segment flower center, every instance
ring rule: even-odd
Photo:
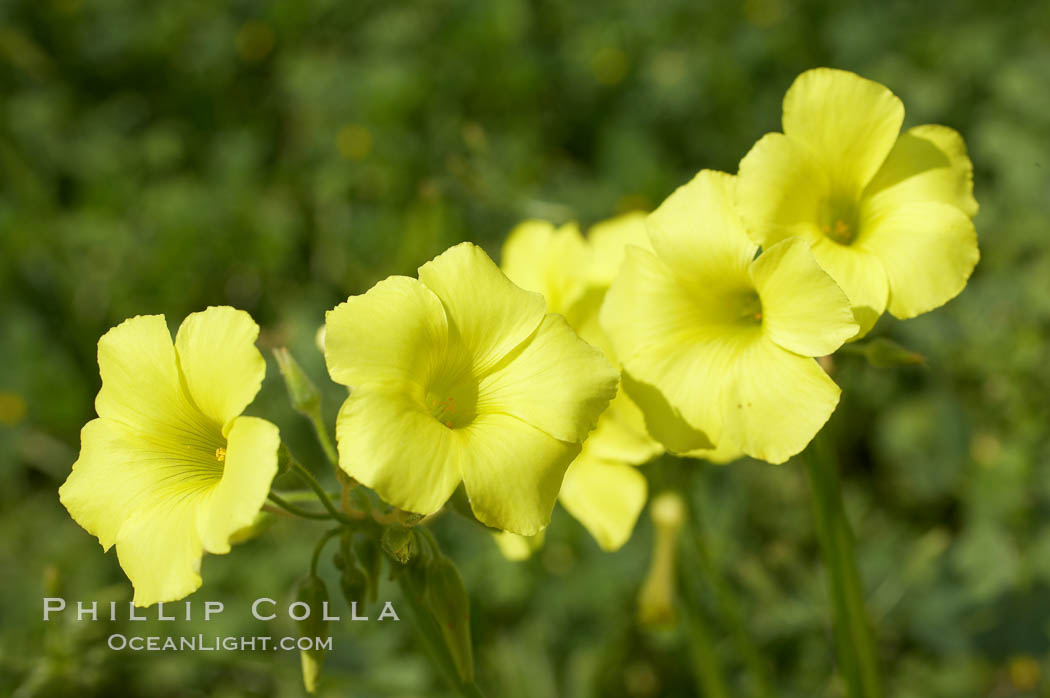
[[[748,325],[761,325],[763,317],[761,300],[756,291],[749,289],[738,293],[732,301],[733,310],[737,324]]]
[[[226,457],[226,449],[220,446],[216,449],[215,453],[215,457],[218,462],[224,462]]]
[[[477,387],[472,380],[462,380],[453,382],[439,381],[429,387],[425,397],[425,407],[435,419],[449,429],[456,429],[464,427],[470,424],[476,417]]]
[[[856,202],[853,198],[833,195],[825,202],[821,219],[821,232],[831,240],[841,245],[850,245],[856,238],[858,231],[858,219]]]

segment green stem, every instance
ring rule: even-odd
[[[415,619],[415,626],[428,656],[448,683],[456,689],[463,698],[485,698],[483,694],[474,682],[464,683],[459,680],[458,673],[445,645],[444,640],[423,599],[423,592],[412,578],[410,570],[403,570],[397,577],[398,583]]]
[[[723,672],[707,630],[699,614],[691,609],[687,609],[684,614],[690,641],[690,652],[694,669],[694,674],[701,695],[707,698],[726,698],[730,695],[727,689]]]
[[[340,533],[343,529],[342,527],[336,527],[325,532],[315,546],[312,555],[310,565],[310,574],[317,577],[317,569],[321,552],[328,541],[332,538]]]
[[[338,454],[324,423],[321,412],[320,406],[309,415],[309,419],[313,427],[319,443],[329,463],[338,470]]]
[[[768,676],[762,656],[746,630],[742,621],[739,604],[736,596],[713,561],[706,542],[702,515],[691,499],[687,498],[689,502],[689,534],[694,546],[694,550],[699,561],[701,572],[714,589],[722,616],[729,627],[736,647],[753,679],[755,687],[755,695],[761,698],[771,698],[772,694]]]
[[[269,492],[268,498],[275,504],[284,510],[296,516],[307,519],[328,520],[332,518],[329,513],[321,512],[315,512],[300,508],[273,492]]]
[[[825,436],[817,436],[803,455],[812,491],[813,510],[817,533],[823,553],[828,581],[833,601],[836,649],[839,663],[851,698],[877,698],[882,695],[874,641],[864,602],[863,591],[853,551],[853,537],[843,505],[840,481],[835,456]]]
[[[329,497],[326,491],[311,473],[300,462],[292,461],[291,468],[317,495],[322,504],[329,513],[331,517],[343,523],[348,524],[356,523],[355,519],[348,517],[337,509]]]

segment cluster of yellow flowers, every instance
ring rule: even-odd
[[[425,515],[438,511],[462,483],[474,514],[483,524],[519,536],[538,536],[547,524],[557,497],[606,550],[626,542],[647,497],[646,479],[634,468],[665,451],[723,462],[745,455],[779,464],[804,449],[833,413],[841,391],[815,360],[866,334],[884,311],[905,319],[939,306],[960,293],[978,259],[971,165],[960,135],[943,126],[918,126],[900,134],[904,106],[882,85],[839,70],[816,69],[800,75],[784,97],[783,132],[765,135],[743,159],[737,176],[704,170],[649,215],[631,214],[594,226],[585,239],[576,226],[529,221],[515,229],[504,247],[502,271],[478,246],[460,243],[421,267],[417,278],[394,276],[327,312],[324,353],[331,379],[351,389],[337,419],[338,466],[396,508]],[[140,605],[177,599],[199,588],[201,552],[228,553],[230,538],[260,511],[277,470],[278,429],[263,419],[240,416],[259,389],[266,366],[254,343],[259,329],[245,312],[211,307],[184,320],[173,345],[163,316],[135,316],[110,331],[99,342],[98,418],[84,426],[80,456],[59,494],[72,516],[107,548],[114,545]],[[505,549],[526,553],[530,543],[503,537]]]

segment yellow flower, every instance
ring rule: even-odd
[[[643,213],[633,213],[594,225],[586,241],[574,223],[557,228],[544,221],[528,221],[517,226],[505,242],[501,264],[508,277],[522,288],[544,294],[548,312],[563,314],[582,338],[603,351],[611,363],[617,364],[611,345],[597,323],[598,310],[610,283],[623,261],[628,243],[647,245]],[[662,447],[648,436],[641,412],[621,390],[599,420],[596,429],[585,441],[581,452],[568,469],[558,498],[570,514],[584,525],[604,550],[617,550],[629,539],[647,496],[647,479],[632,466],[644,463],[662,452]],[[513,551],[518,559],[530,547],[520,547]],[[505,553],[510,550],[503,537],[501,547]]]
[[[529,536],[546,527],[566,469],[616,392],[617,374],[600,353],[581,340],[560,316],[546,313],[543,297],[515,287],[479,247],[463,242],[419,268],[419,280],[395,275],[328,312],[325,357],[332,379],[352,389],[337,419],[337,436],[341,468],[403,510],[426,514],[439,510],[462,480],[477,519],[488,525]]]
[[[703,170],[692,181],[676,190],[647,220],[654,253],[632,246],[619,276],[612,284],[601,310],[601,324],[612,340],[624,370],[624,385],[646,414],[650,432],[676,453],[717,447],[717,452],[738,451],[779,464],[804,448],[830,416],[838,402],[839,389],[812,358],[831,353],[857,332],[847,297],[814,260],[807,242],[796,237],[771,246],[756,258],[757,246],[749,239],[732,204],[733,176]]]
[[[174,345],[163,315],[133,317],[112,329],[98,341],[98,360],[103,385],[94,403],[99,416],[82,428],[80,456],[59,492],[62,502],[76,522],[97,537],[106,551],[115,544],[119,561],[134,587],[134,604],[140,606],[180,599],[201,587],[200,564],[203,551],[215,554],[229,553],[231,535],[251,525],[264,503],[277,468],[278,428],[265,420],[239,415],[257,394],[265,373],[265,361],[254,345],[259,329],[247,313],[227,307],[213,307],[188,316],[179,328]]]
[[[886,309],[897,318],[910,318],[945,304],[962,290],[979,258],[976,233],[971,220],[979,208],[972,194],[972,167],[962,138],[956,131],[940,125],[921,125],[899,134],[904,114],[903,103],[884,86],[845,71],[820,68],[800,74],[786,94],[783,106],[783,131],[762,137],[740,163],[736,204],[753,240],[767,247],[793,235],[810,240],[815,257],[851,299],[863,335]]]

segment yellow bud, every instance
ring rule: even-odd
[[[685,506],[681,497],[673,492],[664,492],[652,500],[650,507],[650,515],[654,525],[655,540],[649,570],[640,590],[638,598],[638,619],[644,625],[661,626],[674,624],[676,618],[674,606],[675,588],[675,561],[678,536],[685,520]]]

